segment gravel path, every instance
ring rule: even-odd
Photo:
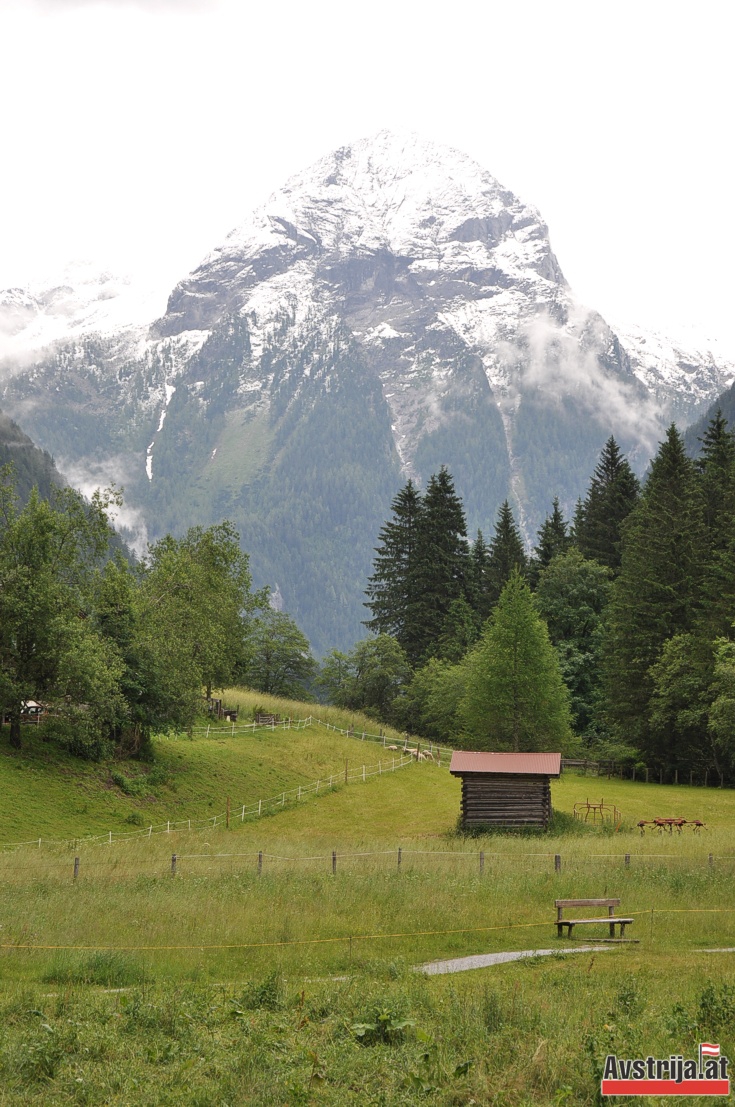
[[[569,954],[587,952],[603,952],[611,950],[612,946],[591,945],[579,947],[558,949],[541,949],[485,954],[432,962],[416,967],[416,971],[422,972],[428,975],[454,973],[535,957],[548,956],[556,954]]]

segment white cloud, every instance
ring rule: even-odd
[[[92,460],[74,461],[60,457],[55,458],[57,468],[70,484],[81,492],[85,497],[90,498],[96,490],[114,486],[123,490],[131,461],[117,455],[99,463]],[[123,505],[111,511],[111,520],[117,529],[121,531],[128,544],[139,557],[146,553],[148,542],[148,534],[144,516],[141,511],[128,505],[123,500]]]

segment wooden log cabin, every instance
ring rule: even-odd
[[[561,770],[561,753],[540,753],[479,752],[454,751],[452,755],[450,773],[462,780],[461,822],[463,829],[536,827],[547,829],[551,816],[550,778],[559,777]]]

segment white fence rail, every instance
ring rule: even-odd
[[[330,792],[338,785],[362,781],[390,773],[414,763],[417,759],[413,752],[401,752],[397,758],[394,754],[371,765],[363,765],[338,771],[316,781],[285,790],[277,795],[244,804],[232,805],[229,811],[219,813],[205,819],[170,820],[159,824],[153,824],[139,831],[120,833],[111,830],[101,834],[62,839],[36,838],[22,842],[9,843],[1,847],[3,851],[24,847],[61,846],[77,847],[83,844],[118,842],[151,838],[154,834],[202,831],[232,824],[274,813],[288,805],[297,804],[311,795],[316,796]]]

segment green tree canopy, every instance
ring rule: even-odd
[[[538,613],[529,586],[516,568],[506,585],[478,644],[467,657],[467,692],[460,709],[467,744],[476,749],[525,751],[566,750],[572,742],[569,694],[562,678],[558,659],[544,622]]]
[[[276,696],[301,699],[308,698],[307,686],[317,670],[317,665],[311,654],[308,640],[288,614],[267,608],[251,623],[247,640],[250,659],[244,672],[248,684],[259,691]]]
[[[586,497],[575,513],[574,539],[576,544],[586,558],[593,559],[615,571],[619,569],[621,558],[622,525],[637,502],[639,495],[639,483],[628,462],[622,455],[615,439],[611,436],[606,443],[595,471]]]
[[[416,652],[406,651],[411,662],[425,660],[435,652],[437,641],[442,632],[452,604],[465,593],[468,568],[468,551],[466,524],[462,503],[456,492],[452,478],[446,468],[442,467],[439,472],[430,478],[423,500],[423,510],[419,518],[418,537],[419,558],[417,576],[417,612],[418,636]]]
[[[709,735],[711,739],[714,763],[722,781],[726,772],[732,777],[735,773],[735,643],[725,638],[720,638],[714,644],[714,673],[711,688],[711,702],[708,725]]]
[[[610,596],[612,571],[597,562],[585,559],[575,547],[554,558],[541,573],[536,591],[536,601],[539,612],[546,621],[550,637],[558,652],[563,677],[570,692],[572,712],[576,734],[590,735],[599,703],[599,670],[603,638],[603,614]]]
[[[703,523],[703,544],[700,550],[703,572],[701,607],[697,617],[698,631],[709,638],[729,636],[735,613],[735,437],[728,429],[722,413],[718,410],[708,425],[702,438],[702,451],[696,462]]]
[[[366,589],[366,606],[372,611],[372,618],[365,623],[374,632],[395,637],[410,658],[417,658],[423,649],[423,640],[418,627],[419,609],[419,562],[421,557],[419,535],[423,504],[421,496],[410,479],[391,504],[393,516],[381,529],[373,563],[373,571]]]
[[[572,542],[569,532],[569,528],[561,510],[558,497],[554,497],[551,514],[547,516],[538,532],[537,544],[534,549],[534,556],[529,563],[529,581],[535,587],[540,574],[551,562],[553,558],[565,553],[570,547]]]
[[[506,499],[500,507],[488,553],[486,572],[488,581],[486,593],[492,606],[498,602],[501,592],[515,570],[525,574],[527,566],[527,560],[523,544],[510,505]]]
[[[656,662],[651,666],[650,675],[652,689],[648,715],[647,761],[659,766],[684,770],[709,768],[713,766],[713,747],[708,731],[714,664],[713,643],[694,634],[677,634],[666,641]]]
[[[94,570],[107,551],[111,531],[106,512],[117,499],[114,493],[97,493],[89,504],[70,488],[53,489],[50,500],[42,500],[34,488],[24,508],[19,510],[14,490],[12,469],[9,465],[0,472],[0,684],[0,690],[11,719],[10,742],[14,748],[21,748],[21,704],[29,699],[62,701],[73,677],[65,663],[73,658],[75,679],[95,703],[104,698],[105,663],[114,667],[114,660],[95,647],[91,629],[84,625],[89,612],[90,584]]]
[[[664,643],[674,635],[690,632],[697,615],[702,567],[701,554],[703,540],[701,510],[694,464],[684,451],[683,439],[673,424],[655,457],[641,498],[624,525],[621,568],[612,590],[604,655],[604,680],[609,718],[620,736],[633,741],[644,754],[649,751],[648,707],[652,689],[651,666],[657,661]]]
[[[403,691],[412,674],[405,652],[397,640],[387,635],[379,635],[358,642],[347,655],[333,649],[325,660],[318,682],[335,705],[355,710],[361,710],[385,721],[391,720],[395,700]]]

